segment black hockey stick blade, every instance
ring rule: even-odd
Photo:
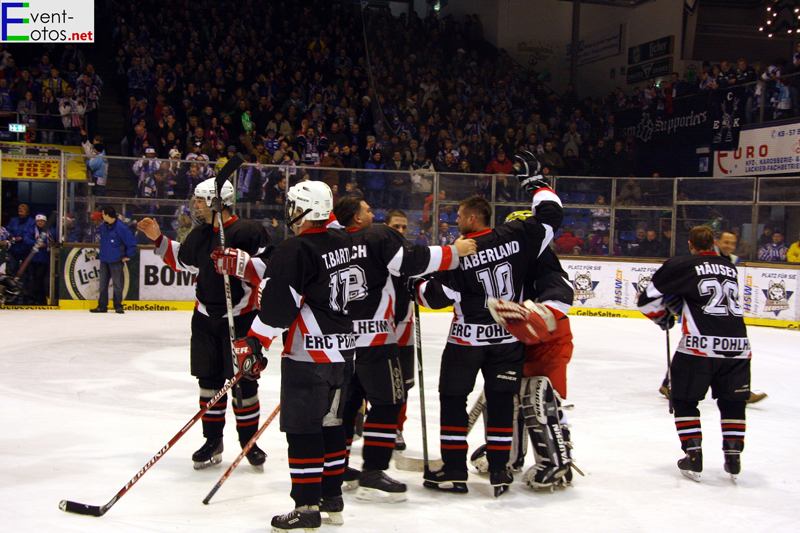
[[[99,517],[104,515],[108,507],[93,506],[70,501],[62,500],[59,504],[59,509],[66,512],[71,513],[92,516]]]
[[[226,180],[228,180],[233,174],[245,161],[244,157],[239,152],[235,156],[228,160],[218,174],[217,174],[215,183],[218,194],[221,190]]]

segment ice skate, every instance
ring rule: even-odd
[[[264,472],[264,464],[267,456],[265,452],[258,447],[255,443],[252,448],[248,452],[246,455],[247,460],[255,471],[260,472]]]
[[[561,465],[545,460],[533,466],[527,470],[523,476],[523,481],[534,490],[538,490],[548,488],[552,489],[563,483],[569,484],[572,478],[569,465]],[[569,473],[569,481],[564,482],[563,478]]]
[[[273,533],[286,533],[296,531],[314,532],[318,530],[321,524],[321,518],[320,511],[318,506],[302,506],[291,511],[290,513],[273,517],[271,524]]]
[[[725,459],[724,470],[729,473],[734,484],[736,484],[738,476],[741,470],[740,453],[725,453]]]
[[[223,450],[223,438],[217,438],[215,439],[207,439],[205,444],[192,455],[192,459],[194,462],[194,469],[197,470],[204,469],[220,463],[222,459],[221,454]]]
[[[501,471],[490,472],[490,482],[494,490],[494,496],[497,498],[509,490],[510,484],[514,481],[513,475],[510,470],[501,470]]]
[[[403,436],[402,431],[398,429],[396,433],[395,450],[400,451],[404,451],[408,448],[404,440]]]
[[[685,457],[678,461],[678,466],[682,474],[686,477],[698,483],[701,481],[701,473],[703,468],[702,463],[702,450],[697,449],[687,450]]]
[[[319,508],[320,513],[325,513],[326,516],[321,517],[322,523],[330,525],[340,526],[344,524],[342,513],[344,505],[342,496],[337,496],[333,497],[322,497]]]
[[[365,501],[389,503],[394,503],[406,501],[407,497],[406,493],[407,489],[406,485],[389,477],[384,471],[378,470],[366,470],[361,473],[359,480],[359,488],[356,494],[356,498],[361,501]]]
[[[357,489],[359,486],[359,478],[361,474],[361,471],[347,466],[343,475],[343,480],[342,491],[349,491]]]
[[[423,486],[430,489],[458,493],[468,493],[466,482],[468,478],[468,474],[466,470],[449,470],[442,469],[438,470],[425,472]]]

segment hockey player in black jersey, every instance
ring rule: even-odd
[[[373,215],[369,206],[362,197],[344,197],[338,201],[333,213],[353,239],[349,311],[353,321],[353,330],[356,336],[356,350],[355,373],[345,411],[344,422],[348,443],[352,442],[356,416],[364,398],[370,402],[370,409],[364,424],[363,470],[358,479],[359,486],[357,498],[367,501],[399,502],[406,499],[406,485],[388,477],[384,472],[388,467],[395,444],[398,416],[406,398],[395,328],[395,287],[391,277],[401,275],[420,275],[436,271],[457,268],[459,256],[465,256],[475,251],[475,241],[463,238],[449,246],[412,245],[396,229],[383,225],[372,225]]]
[[[573,349],[572,336],[568,314],[573,301],[574,291],[556,255],[548,246],[529,267],[523,286],[525,302],[521,305],[507,300],[493,299],[489,301],[490,312],[497,322],[525,344],[525,363],[518,401],[519,413],[514,419],[514,431],[509,464],[516,471],[522,468],[527,450],[528,436],[532,443],[536,463],[523,474],[523,481],[534,489],[558,486],[565,487],[571,484],[572,446],[566,415],[561,404],[567,396],[567,365],[571,358]],[[471,457],[471,462],[481,474],[489,471],[486,458],[486,445],[482,445]],[[507,216],[506,222],[526,219],[534,214],[530,211],[517,211]]]
[[[414,362],[415,358],[413,333],[414,325],[414,307],[406,287],[408,276],[402,273],[392,277],[395,288],[395,327],[405,394],[414,386],[415,382],[414,372],[415,368]],[[395,229],[406,238],[408,229],[408,217],[402,210],[391,210],[386,213],[385,225]],[[398,419],[398,425],[395,449],[401,452],[407,448],[402,433],[406,416],[407,402],[402,405]]]
[[[309,181],[294,185],[286,194],[285,221],[296,235],[277,246],[259,288],[260,310],[249,333],[268,349],[276,336],[282,335],[284,344],[281,363],[281,404],[280,425],[287,438],[289,468],[292,484],[291,495],[296,508],[287,514],[272,518],[273,533],[301,529],[316,530],[322,522],[321,511],[327,514],[326,523],[341,525],[343,504],[341,493],[342,477],[345,466],[345,437],[342,425],[343,391],[351,374],[355,346],[348,302],[353,290],[351,275],[352,240],[344,230],[326,227],[333,206],[332,192],[323,182]],[[242,262],[246,271],[250,258],[245,257]]]
[[[483,373],[488,415],[487,432],[487,456],[491,481],[497,497],[505,492],[514,478],[507,466],[512,441],[514,396],[519,390],[525,357],[523,344],[495,322],[488,309],[488,299],[495,298],[519,302],[524,299],[523,284],[527,271],[550,241],[563,216],[563,210],[559,199],[543,178],[532,172],[529,166],[536,164],[532,158],[518,157],[518,176],[524,188],[533,195],[533,217],[490,228],[492,213],[490,204],[476,195],[461,202],[458,212],[459,231],[466,237],[476,239],[479,253],[462,259],[458,269],[417,285],[415,295],[417,302],[430,308],[454,307],[454,317],[442,359],[439,385],[441,418],[441,450],[444,466],[441,470],[425,473],[425,487],[443,488],[449,485],[454,492],[466,492],[468,415],[466,411],[467,396],[472,391],[478,371]]]
[[[201,182],[195,189],[193,208],[196,217],[201,224],[189,233],[182,244],[164,237],[156,221],[146,217],[138,223],[137,228],[154,241],[156,254],[174,271],[186,271],[196,274],[196,303],[191,326],[191,373],[198,379],[200,390],[200,406],[205,405],[233,374],[233,369],[223,276],[217,272],[212,254],[220,245],[218,218],[215,213],[217,196],[214,178]],[[226,182],[221,190],[223,209],[222,214],[226,244],[233,249],[241,250],[252,256],[254,268],[263,272],[273,248],[269,235],[258,222],[240,219],[230,211],[234,198],[234,191],[230,182]],[[192,455],[196,470],[221,462],[227,398],[226,394],[202,418],[203,432],[207,442]],[[242,405],[233,404],[240,444],[245,446],[258,429],[260,406],[258,396],[258,381],[241,379]],[[236,335],[241,338],[246,335],[256,314],[256,286],[245,280],[231,280],[231,291]],[[266,454],[254,445],[246,456],[250,463],[261,470]]]
[[[682,338],[671,361],[671,394],[677,430],[685,457],[678,462],[679,469],[687,478],[700,482],[702,468],[702,435],[698,405],[710,387],[720,412],[725,460],[724,467],[734,480],[741,470],[740,455],[744,447],[746,401],[750,395],[750,372],[751,350],[739,298],[737,270],[730,262],[714,253],[714,231],[706,225],[693,228],[688,235],[692,256],[671,258],[656,271],[646,291],[639,296],[638,308],[665,331],[675,324],[675,314],[682,315]]]

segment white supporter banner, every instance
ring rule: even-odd
[[[639,294],[647,288],[654,273],[661,267],[661,263],[605,262],[562,259],[561,263],[567,273],[574,290],[573,308],[600,309],[622,311],[638,311],[637,302]],[[800,288],[800,277],[797,270],[737,266],[740,290],[740,298],[745,318],[753,318],[786,321],[800,321],[800,307],[797,303],[797,293]]]
[[[739,269],[740,298],[745,318],[756,318],[795,321],[800,319],[800,311],[797,304],[797,292],[800,287],[797,270],[746,267]]]
[[[140,250],[139,287],[139,298],[143,301],[195,301],[195,284],[196,275],[186,271],[176,272],[166,265],[160,257],[152,250]]]
[[[714,177],[761,176],[766,175],[796,173],[800,172],[800,126],[796,123],[741,131],[739,141],[739,149],[732,151],[719,151],[715,153],[713,173]]]

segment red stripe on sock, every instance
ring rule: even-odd
[[[322,481],[322,477],[317,477],[319,478],[292,478],[292,483],[304,484],[313,483],[321,483]]]

